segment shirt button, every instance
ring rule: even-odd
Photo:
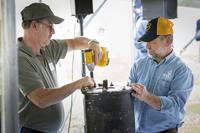
[[[159,67],[158,65],[157,68]]]
[[[151,92],[151,89],[148,91]]]
[[[144,115],[144,113],[141,114]]]
[[[154,77],[153,80],[155,79]]]
[[[141,125],[142,127],[144,126],[142,125]]]

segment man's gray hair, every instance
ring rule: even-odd
[[[171,44],[173,44],[173,34],[169,34],[171,35],[160,35],[160,38],[162,42],[165,38],[165,37],[169,36],[171,39]]]

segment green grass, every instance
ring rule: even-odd
[[[185,132],[187,131],[187,132],[190,132],[190,133],[200,133],[200,127],[184,127],[184,128],[182,128],[182,130],[179,130],[180,133],[182,133],[184,131]],[[181,131],[183,131],[181,132]]]
[[[196,130],[191,133],[200,133],[200,127],[192,127]]]
[[[186,109],[188,111],[192,111],[194,113],[199,113],[200,105],[199,104],[197,105],[188,106]]]

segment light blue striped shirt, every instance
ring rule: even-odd
[[[191,70],[180,58],[176,56],[174,50],[170,55],[169,55],[158,64],[152,59],[148,56],[142,58],[135,62],[130,71],[129,81],[131,85],[133,83],[138,83],[143,85],[146,87],[147,91],[159,97],[161,102],[161,110],[159,111],[145,103],[146,102],[141,101],[137,98],[134,99],[135,126],[136,132],[154,133],[177,127],[181,127],[183,123],[183,119],[187,111],[184,108],[186,103],[193,88],[194,82],[194,78]]]

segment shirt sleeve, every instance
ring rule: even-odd
[[[136,72],[135,74],[136,70],[135,63],[134,64],[130,70],[130,75],[128,80],[129,84],[136,83],[137,79],[136,81],[137,77],[136,79]]]
[[[172,81],[170,86],[171,88],[169,92],[168,91],[168,96],[159,96],[161,103],[161,113],[176,114],[177,114],[184,108],[186,103],[193,88],[194,83],[194,79],[193,75],[191,71],[188,67],[184,66],[181,66],[175,73],[174,79]]]
[[[48,50],[50,51],[49,54],[51,54],[53,58],[54,61],[55,59],[56,63],[60,60],[58,59],[64,59],[67,53],[68,47],[66,40],[62,39],[64,40],[60,40],[58,39],[56,40],[52,39],[49,46],[47,46]]]

